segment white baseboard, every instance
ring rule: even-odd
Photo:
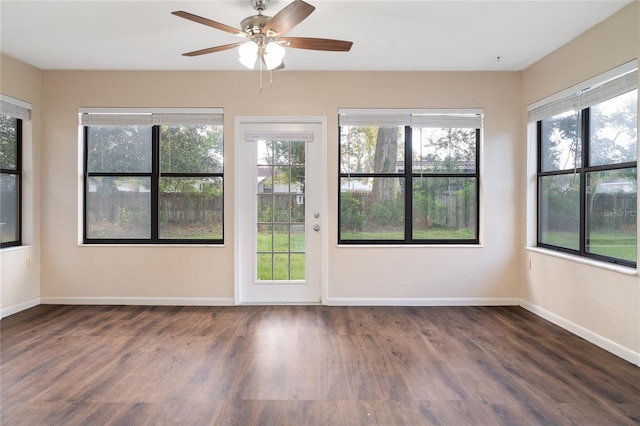
[[[22,311],[39,305],[41,302],[40,298],[34,298],[30,300],[16,305],[5,307],[0,308],[0,318],[4,318]]]
[[[521,300],[520,305],[525,309],[563,328],[580,337],[625,360],[640,367],[640,354],[630,349],[612,341],[594,332],[572,322],[543,308],[525,300]]]
[[[40,304],[82,305],[146,305],[169,306],[229,306],[234,305],[234,298],[211,298],[189,297],[178,297],[174,298],[168,297],[40,297]]]
[[[518,306],[521,300],[517,298],[328,298],[322,302],[330,306]]]

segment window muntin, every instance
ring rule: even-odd
[[[470,116],[473,121],[465,122],[466,117],[441,114],[403,118],[392,114],[373,119],[341,118],[340,135],[340,152],[339,243],[348,244],[478,244],[479,190],[479,143],[481,119],[477,113]],[[471,122],[474,127],[464,125]]]
[[[616,95],[578,111],[570,111],[547,118],[538,121],[538,246],[550,248],[607,261],[635,267],[637,256],[637,234],[636,225],[637,203],[637,89]]]
[[[22,120],[5,114],[0,114],[0,222],[0,247],[21,246],[22,230],[21,208],[22,166]]]
[[[221,244],[223,239],[223,131],[221,120],[213,120],[212,125],[204,122],[182,124],[172,115],[170,124],[161,125],[120,123],[105,125],[91,124],[91,117],[83,119],[90,124],[85,126],[85,204],[84,243],[194,243]]]

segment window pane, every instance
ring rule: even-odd
[[[541,171],[567,170],[581,167],[581,146],[578,121],[579,114],[573,110],[541,121]]]
[[[274,237],[273,252],[290,252],[290,230],[289,225],[273,225],[274,233]]]
[[[18,166],[18,162],[17,119],[6,115],[0,115],[0,168],[13,170],[17,170]]]
[[[270,223],[274,221],[273,216],[273,197],[270,195],[259,195],[257,203],[257,210],[258,222]]]
[[[129,239],[145,239],[150,238],[150,177],[92,177],[88,179],[87,198],[87,237],[91,239],[112,239],[116,238]]]
[[[2,243],[14,242],[19,241],[20,220],[19,207],[19,194],[20,192],[18,175],[2,173],[0,177],[0,237]]]
[[[404,178],[387,178],[378,177],[361,179],[341,178],[340,209],[340,238],[344,240],[404,240]]]
[[[426,178],[413,178],[413,239],[475,239],[477,235],[477,227],[476,178],[455,177],[457,178],[424,177]]]
[[[259,140],[255,143],[257,143],[257,165],[274,165],[273,142],[269,140]]]
[[[257,252],[273,252],[273,224],[257,224]]]
[[[591,166],[637,161],[637,89],[594,106],[590,108],[590,127],[591,135],[589,155],[589,161]]]
[[[223,209],[222,203],[223,197],[223,178],[164,177],[160,177],[160,196],[159,237],[163,239],[222,239]]]
[[[290,164],[301,165],[305,165],[305,142],[297,141],[290,141],[291,145],[290,147],[291,151],[290,158]]]
[[[615,170],[587,173],[587,241],[586,250],[591,253],[598,254],[635,262],[637,258],[636,252],[637,186],[637,168]]]
[[[286,223],[290,222],[291,196],[289,195],[277,195],[273,197],[273,222],[279,222]]]
[[[88,132],[88,172],[123,173],[146,173],[151,172],[151,127],[147,126],[90,126]]]
[[[273,280],[280,281],[289,280],[290,264],[289,254],[273,254]]]
[[[291,226],[290,245],[290,251],[292,252],[305,253],[305,249],[306,245],[305,240],[306,236],[305,231],[305,224],[296,224]]]
[[[306,275],[305,272],[305,254],[290,254],[290,280],[304,280]]]
[[[369,127],[341,126],[340,150],[341,156],[340,163],[340,172],[345,173],[397,173],[404,170],[404,126],[390,128],[370,126]]]
[[[160,127],[161,137],[160,149],[161,171],[165,173],[221,173],[223,169],[223,126],[164,126]]]
[[[257,280],[273,280],[273,256],[270,252],[269,254],[257,254]]]
[[[414,173],[476,173],[476,129],[438,128],[414,128],[412,135],[412,157]]]
[[[576,174],[562,174],[564,175],[546,176],[541,177],[539,181],[539,237],[541,243],[577,250],[579,249],[580,211],[580,196],[579,192],[580,184],[580,177]]]

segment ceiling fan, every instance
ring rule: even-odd
[[[315,7],[301,0],[295,0],[284,8],[273,17],[263,15],[269,4],[269,0],[250,0],[252,6],[259,14],[250,16],[241,21],[241,30],[197,15],[182,11],[176,11],[171,14],[224,31],[245,39],[246,41],[217,46],[182,54],[186,56],[195,56],[227,50],[238,47],[240,58],[240,62],[248,68],[253,69],[258,58],[263,65],[269,70],[284,68],[283,58],[285,54],[285,47],[313,50],[344,52],[349,51],[353,43],[349,41],[319,38],[299,37],[283,37],[283,34],[289,31],[305,19],[314,11]]]

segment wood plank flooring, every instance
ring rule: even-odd
[[[370,425],[571,425],[640,425],[640,369],[518,307],[349,307],[293,306],[190,307],[108,306],[63,306],[41,305],[1,320],[0,373],[1,425]]]

